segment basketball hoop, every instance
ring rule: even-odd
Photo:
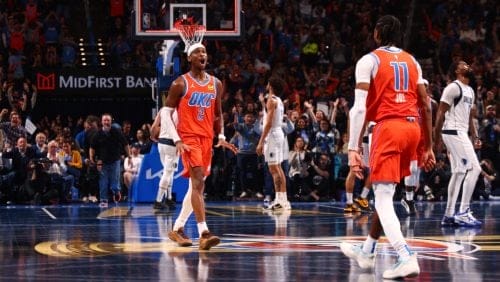
[[[175,25],[175,27],[179,33],[185,45],[184,53],[185,52],[186,53],[189,47],[192,45],[196,43],[201,43],[205,34],[206,30],[205,26],[196,24],[185,24],[179,23]]]

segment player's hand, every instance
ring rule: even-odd
[[[436,162],[435,156],[432,149],[430,149],[425,151],[424,151],[423,155],[422,153],[421,162],[422,166],[426,172],[428,172],[432,170],[435,166]]]
[[[234,153],[238,153],[238,149],[234,144],[230,143],[225,140],[221,139],[220,138],[218,142],[215,146],[216,148],[221,147],[226,148],[230,150]]]
[[[349,150],[348,153],[348,164],[350,168],[350,172],[351,170],[359,180],[364,178],[363,171],[363,165],[362,161],[361,156],[358,151],[353,150]]]
[[[182,142],[183,141],[178,141],[174,144],[176,145],[177,153],[180,155],[184,154],[183,153],[187,151],[188,152],[190,151],[190,147]]]
[[[261,156],[262,154],[263,156],[263,146],[261,142],[259,142],[256,148],[256,151],[257,155]]]

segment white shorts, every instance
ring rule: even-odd
[[[284,134],[281,128],[277,130],[271,130],[268,135],[264,144],[264,149],[263,147],[265,161],[271,165],[281,164],[284,159],[283,150],[284,138]]]
[[[176,146],[167,145],[159,143],[158,145],[158,149],[160,157],[161,162],[165,171],[166,171],[170,170],[175,172],[177,169],[179,158],[177,151]]]
[[[419,183],[420,173],[420,168],[418,168],[418,160],[412,160],[410,163],[410,169],[411,175],[407,176],[404,178],[404,182],[406,186],[417,187]]]
[[[442,134],[442,138],[445,145],[449,153],[450,164],[452,173],[458,172],[465,173],[473,168],[473,166],[480,167],[480,165],[472,144],[466,132],[459,131],[456,135],[452,134]]]

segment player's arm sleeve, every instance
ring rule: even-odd
[[[366,99],[368,94],[368,90],[355,89],[355,101],[353,106],[349,112],[349,137],[348,150],[354,150],[358,151],[359,147],[358,141],[361,134],[366,113]]]
[[[358,61],[356,65],[355,74],[356,84],[361,83],[369,83],[371,82],[371,78],[375,76],[375,75],[378,70],[378,60],[376,56],[374,55],[370,53],[370,54],[365,55]]]
[[[376,58],[372,54],[367,54],[360,59],[356,65],[355,75],[356,77],[356,84],[354,105],[349,112],[349,138],[348,149],[358,151],[360,136],[361,135],[366,114],[366,101],[368,93],[368,87],[358,87],[359,84],[369,85],[371,78],[376,72]]]
[[[165,107],[166,115],[167,113],[166,123],[167,131],[169,136],[171,136],[174,142],[175,143],[176,143],[181,140],[176,129],[172,116],[175,109],[171,107]]]

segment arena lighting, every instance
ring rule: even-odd
[[[82,46],[83,46],[83,43],[81,42],[77,45]]]
[[[81,58],[82,61],[86,61],[86,58],[84,57]]]
[[[107,64],[105,62],[101,62],[100,64],[101,66],[105,66]]]
[[[82,66],[86,66],[88,64],[86,62],[82,62]]]
[[[98,48],[98,51],[103,51],[103,48]]]
[[[80,51],[82,51],[82,52],[86,49],[82,47],[81,49],[80,47]]]
[[[104,56],[104,53],[102,52],[99,53],[100,56]]]
[[[80,54],[81,56],[85,56],[87,54],[85,52],[81,52]]]

